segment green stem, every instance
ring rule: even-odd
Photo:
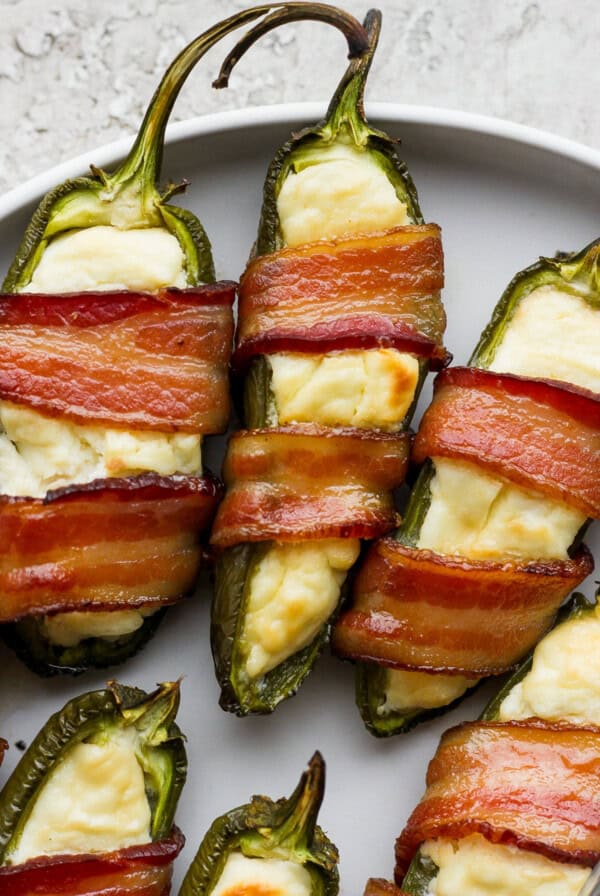
[[[344,124],[350,129],[355,143],[359,146],[366,141],[370,132],[366,122],[364,108],[364,95],[366,83],[380,35],[382,18],[379,9],[370,9],[367,14],[363,23],[368,39],[368,48],[360,57],[353,59],[343,76],[331,100],[326,116],[323,132],[333,140]]]
[[[231,73],[237,64],[245,54],[260,38],[271,30],[285,23],[296,21],[311,20],[323,22],[339,29],[345,36],[348,44],[349,58],[361,57],[368,49],[369,43],[365,30],[355,18],[341,9],[326,4],[316,3],[290,2],[283,5],[281,10],[270,15],[248,32],[234,47],[227,56],[222,65],[217,79],[213,82],[213,86],[218,89],[227,87]]]
[[[165,130],[173,106],[186,79],[197,63],[215,44],[229,33],[271,11],[282,7],[282,3],[265,3],[238,13],[213,26],[199,36],[181,51],[166,71],[150,103],[135,141],[127,158],[117,171],[107,178],[107,186],[135,179],[145,188],[153,189],[159,177],[162,159]],[[283,15],[279,21],[286,21]]]

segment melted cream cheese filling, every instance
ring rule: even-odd
[[[251,679],[261,676],[310,643],[336,608],[347,571],[357,559],[360,546],[359,539],[327,539],[314,542],[276,544],[270,547],[255,568],[249,586],[250,592],[247,604],[242,640],[247,657],[246,672]]]
[[[514,686],[501,705],[499,715],[500,720],[521,719],[537,717],[553,721],[563,720],[579,725],[593,724],[600,725],[600,609],[596,608],[593,613],[566,621],[548,634],[537,646],[534,652],[532,668],[522,681]]]
[[[527,376],[561,380],[600,393],[600,354],[597,349],[600,342],[600,315],[597,309],[580,297],[549,285],[540,287],[532,292],[520,302],[490,365],[491,370]]]
[[[372,349],[368,350],[345,351],[324,355],[277,353],[269,357],[272,373],[271,386],[276,408],[276,421],[280,424],[313,422],[328,426],[345,425],[361,428],[374,428],[392,432],[399,430],[405,416],[413,401],[419,377],[419,365],[416,357],[393,349]]]
[[[163,228],[120,229],[116,227],[101,225],[68,232],[55,237],[46,248],[30,282],[22,291],[32,293],[63,293],[102,290],[136,290],[153,292],[171,286],[185,288],[187,284],[183,252],[175,236]]]
[[[83,484],[99,478],[129,476],[151,470],[165,476],[180,473],[193,475],[201,473],[201,437],[197,435],[171,433],[139,432],[105,428],[101,426],[76,424],[66,420],[47,416],[28,408],[0,401],[0,493],[42,498],[49,490],[75,483]]]
[[[211,892],[211,896],[311,896],[312,890],[311,876],[304,866],[287,860],[264,858],[248,858],[240,852],[231,852],[227,859],[220,878]]]
[[[577,896],[590,873],[590,869],[553,861],[539,854],[523,851],[516,847],[492,844],[479,835],[473,835],[456,842],[446,840],[428,841],[421,848],[422,853],[431,858],[440,870],[427,891],[428,896]]]
[[[363,232],[380,231],[410,223],[406,206],[397,196],[395,190],[383,170],[372,157],[371,153],[339,140],[330,145],[306,152],[301,170],[289,173],[282,185],[277,198],[277,208],[284,241],[288,247]]]
[[[433,458],[436,471],[431,483],[431,505],[421,528],[418,547],[430,549],[446,555],[459,555],[475,560],[489,560],[566,559],[568,549],[586,518],[581,512],[532,490],[522,488],[494,475],[484,472],[473,463],[451,459]]]
[[[135,754],[137,735],[134,729],[115,732],[105,744],[81,743],[74,746],[57,765],[44,785],[26,822],[16,849],[10,856],[10,863],[18,864],[41,855],[96,853],[106,852],[148,842],[150,838],[151,812],[145,792],[143,772]]]
[[[476,684],[477,679],[470,679],[461,675],[438,675],[415,671],[386,669],[385,700],[377,709],[378,715],[383,716],[396,712],[435,708],[449,704],[465,693],[468,688]]]

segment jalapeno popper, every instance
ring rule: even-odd
[[[479,722],[463,724],[445,733],[428,771],[426,795],[410,818],[396,845],[396,880],[411,896],[553,896],[577,896],[594,863],[600,859],[600,704],[598,699],[600,630],[600,606],[588,603],[581,595],[575,595],[561,614],[559,624],[540,642],[535,651],[490,704]]]
[[[179,702],[179,684],[163,683],[151,694],[113,682],[104,690],[89,693],[73,699],[44,725],[0,793],[0,895],[5,896],[30,896],[39,892],[56,896],[124,896],[129,893],[147,896],[169,896],[173,863],[183,845],[183,835],[173,824],[174,814],[185,779],[187,765],[182,735],[174,721]]]
[[[209,527],[220,493],[220,484],[202,469],[201,438],[225,430],[229,416],[228,365],[233,336],[234,283],[215,283],[210,244],[197,217],[169,201],[185,184],[158,188],[166,122],[183,83],[198,59],[225,34],[273,9],[271,3],[228,18],[193,41],[169,67],[151,103],[129,156],[112,175],[94,168],[91,176],[65,182],[45,197],[32,219],[4,283],[5,296],[0,297],[0,533],[4,552],[0,564],[0,623],[10,623],[5,636],[31,668],[43,674],[110,665],[126,658],[147,641],[168,606],[193,589],[201,559],[201,538]]]
[[[500,674],[514,667],[548,629],[566,595],[593,570],[592,558],[580,539],[588,518],[600,515],[600,363],[597,348],[600,331],[600,283],[598,279],[599,240],[577,254],[542,260],[516,276],[504,293],[468,367],[445,370],[436,380],[433,402],[424,417],[414,445],[414,458],[424,464],[399,532],[372,547],[356,580],[352,606],[341,616],[334,634],[334,647],[341,656],[358,660],[358,703],[368,728],[382,736],[405,730],[460,697],[483,676]]]
[[[338,851],[316,823],[324,793],[325,779],[325,765],[320,753],[315,753],[294,792],[289,798],[275,801],[263,796],[254,796],[250,803],[228,812],[215,821],[206,835],[180,889],[179,896],[243,896],[250,893],[263,893],[272,896],[335,896],[338,892]]]
[[[372,10],[365,19],[369,50],[351,63],[333,98],[325,120],[281,147],[268,170],[255,252],[241,280],[234,366],[244,377],[245,430],[232,436],[224,470],[228,490],[216,518],[211,541],[218,551],[212,622],[212,643],[223,708],[241,714],[272,711],[279,702],[295,693],[326,643],[349,569],[358,557],[361,539],[371,539],[392,529],[396,517],[391,491],[403,481],[408,451],[407,427],[426,370],[447,360],[441,341],[446,321],[439,294],[443,283],[443,259],[438,226],[423,223],[414,186],[391,138],[367,124],[362,106],[365,83],[379,36],[381,16]],[[224,67],[227,73],[243,52],[237,47]]]

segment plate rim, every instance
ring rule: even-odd
[[[375,102],[366,104],[368,117],[385,123],[429,126],[504,140],[533,149],[537,149],[600,171],[600,150],[563,136],[506,119],[436,106]],[[293,103],[265,105],[221,111],[193,117],[168,125],[166,133],[166,145],[174,145],[211,134],[224,133],[239,128],[290,124],[304,118],[309,122],[322,118],[328,105],[324,102],[299,102]],[[127,154],[135,134],[130,134],[82,153],[41,172],[0,196],[0,218],[4,218],[33,202],[62,181],[86,171],[92,162],[100,167],[110,164]]]

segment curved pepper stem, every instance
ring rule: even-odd
[[[109,175],[96,169],[93,173],[101,179],[107,189],[134,181],[142,187],[143,203],[156,187],[161,168],[165,131],[174,104],[187,78],[200,59],[219,41],[229,33],[273,10],[281,7],[282,3],[266,3],[240,12],[209,28],[182,50],[168,68],[151,100],[134,143],[126,159],[114,173]],[[171,197],[178,188],[171,186],[167,192]]]
[[[378,9],[372,9],[367,12],[363,25],[368,37],[368,50],[358,58],[353,59],[343,76],[330,102],[322,132],[331,139],[334,139],[344,125],[351,131],[354,142],[358,145],[364,145],[374,130],[367,125],[364,108],[364,97],[366,82],[378,44],[381,28],[382,15]]]
[[[237,64],[249,49],[265,34],[283,24],[296,21],[310,20],[323,22],[339,29],[345,35],[348,45],[348,57],[352,59],[362,56],[369,48],[369,41],[365,30],[355,18],[343,10],[327,4],[298,2],[290,2],[283,5],[279,11],[274,12],[253,28],[237,43],[227,56],[222,65],[218,76],[213,83],[213,87],[220,89],[227,87],[231,73]]]

